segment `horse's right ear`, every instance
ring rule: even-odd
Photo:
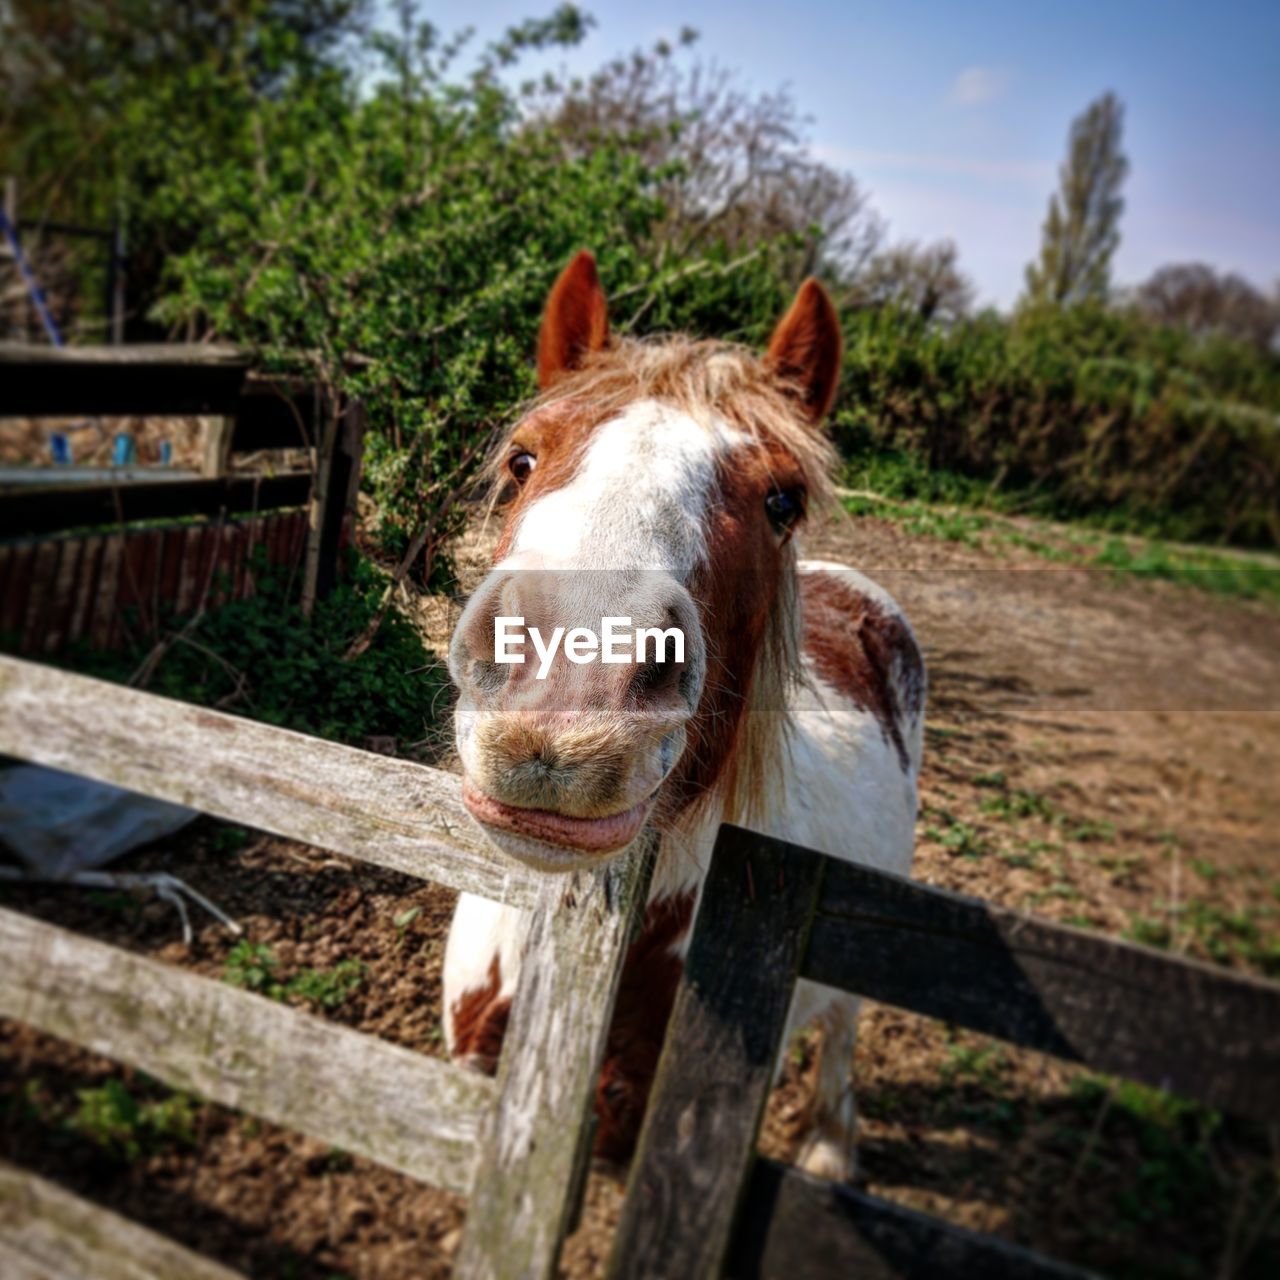
[[[549,295],[545,306],[538,347],[538,374],[540,387],[545,389],[561,374],[579,366],[584,356],[605,347],[609,337],[606,299],[599,280],[594,255],[582,249],[562,272]]]

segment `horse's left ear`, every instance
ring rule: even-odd
[[[766,355],[766,361],[778,375],[799,392],[805,416],[815,425],[825,417],[835,398],[840,379],[843,342],[838,316],[827,292],[815,278],[810,277],[804,282],[791,306],[774,331]]]
[[[588,250],[581,250],[563,271],[550,292],[545,307],[539,340],[538,359],[539,386],[545,388],[560,374],[577,367],[585,355],[604,347],[608,341],[607,302],[599,280],[594,257]]]

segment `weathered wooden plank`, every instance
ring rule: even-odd
[[[28,588],[21,636],[20,651],[26,653],[36,652],[40,649],[61,552],[60,544],[55,541],[36,545]]]
[[[730,1244],[736,1213],[744,1191],[823,872],[824,858],[725,824],[719,834],[631,1176],[609,1266],[610,1280],[718,1276]]]
[[[115,642],[118,635],[117,618],[117,594],[120,582],[121,568],[124,557],[124,536],[119,534],[108,534],[105,538],[92,611],[92,620],[90,626],[90,642],[96,648],[108,648]]]
[[[228,344],[210,343],[140,343],[54,347],[47,344],[0,341],[0,367],[5,367],[6,377],[14,368],[29,365],[40,365],[47,375],[63,376],[62,371],[84,364],[99,366],[128,366],[135,380],[148,367],[156,365],[170,366],[175,365],[202,367],[248,364],[249,355],[243,350]]]
[[[483,1156],[476,1173],[464,1239],[452,1274],[461,1280],[541,1280],[554,1274],[562,1239],[575,1215],[590,1152],[594,1097],[614,1001],[632,928],[645,900],[652,869],[653,837],[645,836],[631,855],[598,871],[561,876],[544,875],[524,955],[498,1075],[499,1101],[481,1130]]]
[[[0,597],[0,635],[5,636],[8,643],[19,643],[23,636],[28,596],[35,565],[36,547],[33,543],[13,545],[4,595]]]
[[[49,1181],[0,1160],[0,1273],[8,1280],[241,1280],[240,1275],[142,1226],[68,1192]]]
[[[406,873],[518,906],[531,906],[542,877],[497,852],[462,805],[459,779],[441,771],[0,655],[0,752],[89,777]]]
[[[491,1080],[207,978],[112,947],[0,907],[0,1013],[144,1071],[171,1086],[301,1132],[449,1190],[465,1192],[471,1184],[480,1120],[490,1112],[496,1091]]]
[[[1093,1274],[1035,1254],[1005,1241],[974,1233],[846,1186],[819,1179],[763,1159],[754,1170],[725,1275],[737,1280],[939,1280],[978,1276],[985,1280],[1087,1280]]]
[[[205,420],[201,468],[201,475],[207,479],[219,478],[226,474],[235,430],[235,419],[229,416],[216,416]]]
[[[99,583],[99,570],[104,552],[104,536],[85,537],[74,589],[74,599],[66,638],[68,645],[73,645],[84,638],[91,624],[93,603]]]
[[[0,503],[0,538],[24,537],[86,527],[115,526],[122,522],[174,519],[222,512],[261,511],[304,504],[310,491],[310,476],[302,473],[265,477],[235,476],[221,479],[140,481],[112,486],[108,474],[102,483],[64,487],[30,486],[5,492]]]
[[[43,653],[55,653],[64,646],[74,602],[76,578],[83,549],[83,539],[61,540],[59,562],[51,588],[50,598],[42,634],[36,651]]]
[[[1280,1118],[1280,985],[1041,920],[973,899],[846,863],[833,863],[829,869],[803,972],[818,981],[1184,1095],[1225,1110],[1267,1121]]]
[[[20,348],[0,343],[0,415],[25,416],[92,414],[99,415],[234,415],[248,366],[247,356],[227,349],[171,346],[75,348]]]

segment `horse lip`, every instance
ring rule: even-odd
[[[462,797],[468,810],[482,824],[563,847],[593,853],[608,853],[616,851],[631,843],[643,825],[654,797],[649,797],[625,811],[598,818],[578,818],[552,811],[510,805],[475,788],[469,780],[464,780]]]

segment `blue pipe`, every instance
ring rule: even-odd
[[[17,232],[4,212],[0,209],[0,227],[9,243],[28,290],[29,295],[39,315],[47,335],[54,346],[63,347],[65,342],[50,312],[43,292],[22,250]]]

